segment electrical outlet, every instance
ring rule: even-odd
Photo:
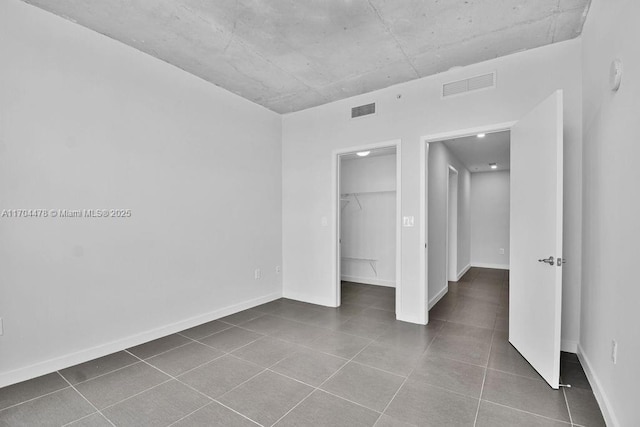
[[[3,328],[3,320],[4,319],[0,318],[0,336],[2,336],[4,331]]]
[[[618,344],[616,340],[612,340],[611,347],[611,359],[613,363],[613,364],[617,364],[618,348]]]
[[[281,268],[280,266],[276,266],[275,269],[276,274],[280,274],[281,272]]]
[[[505,249],[503,248],[499,248],[499,254],[504,255],[505,253]]]
[[[261,278],[261,271],[258,267],[258,269],[255,269],[254,273],[254,277],[256,280]]]

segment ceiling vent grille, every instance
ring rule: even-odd
[[[375,103],[371,103],[369,104],[363,105],[351,108],[351,118],[356,118],[368,115],[371,115],[376,113],[376,105]]]
[[[473,77],[463,80],[456,81],[444,84],[442,88],[442,97],[444,98],[456,95],[459,95],[482,89],[496,88],[496,72],[490,73]]]

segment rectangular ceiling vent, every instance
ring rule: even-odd
[[[459,95],[478,90],[494,88],[496,87],[496,72],[486,74],[477,76],[462,80],[452,82],[444,84],[442,88],[442,97],[444,98],[456,95]]]
[[[351,108],[351,118],[356,118],[364,116],[371,115],[376,113],[376,105],[375,103],[371,103],[369,104],[363,105]]]

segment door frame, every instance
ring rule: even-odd
[[[428,195],[428,164],[429,144],[435,142],[475,135],[482,133],[489,133],[510,130],[518,121],[505,122],[452,130],[427,135],[420,137],[420,232],[421,239],[419,239],[420,249],[420,258],[419,277],[421,301],[424,305],[424,309],[420,313],[424,320],[424,324],[427,324],[429,319],[428,313],[429,309],[428,270],[428,211],[427,207]]]
[[[445,264],[445,285],[448,285],[448,281],[458,281],[456,280],[451,280],[451,264],[452,258],[450,257],[452,250],[451,246],[455,246],[454,251],[455,255],[453,259],[455,266],[453,277],[457,277],[458,273],[457,262],[457,240],[458,232],[457,228],[458,212],[458,197],[459,185],[459,173],[456,168],[449,164],[447,170],[447,187],[446,194],[447,198],[446,205],[447,210],[446,215],[446,241]],[[452,174],[456,175],[455,183],[456,183],[455,195],[456,199],[455,201],[456,209],[455,223],[452,225],[451,210],[452,201],[450,199],[452,184]],[[451,230],[452,226],[455,230],[455,245],[451,244],[452,239]]]
[[[401,139],[385,141],[354,146],[333,150],[332,155],[332,202],[333,206],[332,213],[333,217],[332,226],[332,255],[333,283],[332,288],[335,307],[339,307],[341,303],[341,269],[340,232],[341,228],[340,219],[341,208],[340,199],[340,162],[341,156],[361,151],[373,150],[383,148],[395,147],[396,151],[396,226],[395,271],[396,306],[395,313],[398,318],[402,307],[401,242],[401,211],[402,187],[401,178],[402,174],[401,163]]]

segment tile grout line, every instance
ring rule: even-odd
[[[127,397],[107,406],[100,411],[103,411],[109,409],[119,404],[138,396],[146,392],[156,388],[165,384],[166,384],[171,381],[171,378],[165,380],[146,389],[140,391],[132,395]]]
[[[279,372],[268,369],[269,371],[281,376],[288,378],[294,381],[298,382],[314,389],[312,392],[319,391],[325,393],[363,408],[380,414],[380,411],[377,410],[364,405],[346,398],[338,395],[332,392],[318,388],[321,386],[315,386],[311,384],[307,383],[303,381]],[[338,369],[339,371],[342,367]],[[349,362],[347,361],[345,364]]]
[[[92,413],[84,416],[68,423],[62,425],[61,427],[65,427],[72,426],[77,423],[82,421],[93,416],[97,414],[99,414],[99,412],[94,412]],[[107,419],[103,414],[102,416],[106,421],[112,425],[113,425],[109,419]]]
[[[59,374],[69,385],[72,389],[86,401],[90,406],[94,408],[97,413],[98,413],[104,418],[114,427],[116,427],[114,423],[110,420],[91,402],[81,393],[65,378],[60,374]],[[78,421],[79,419],[75,420],[73,421]]]
[[[117,368],[107,372],[97,375],[94,377],[84,380],[74,384],[72,385],[76,386],[87,383],[88,382],[119,371],[137,364],[141,362],[137,360],[133,362],[124,366]],[[59,371],[55,371],[57,372],[66,380],[67,380],[65,376]],[[123,352],[126,350],[122,350]],[[111,353],[114,354],[116,353]]]
[[[302,325],[314,327],[326,332],[338,332],[359,338],[372,339],[370,338],[348,332],[340,331],[333,329],[327,328],[313,324],[304,322],[291,318],[283,317],[279,315],[271,313],[265,313],[264,317],[265,316],[270,316],[295,323],[302,324]],[[250,322],[248,321],[243,323],[240,325],[233,325],[239,328],[249,331],[259,333],[263,333],[243,326],[244,324]],[[359,316],[360,315],[354,315],[339,324],[342,325],[350,321]],[[382,325],[387,322],[374,319],[368,319],[374,322],[378,323]],[[279,339],[297,344],[297,343],[280,338]],[[390,327],[390,325],[385,325],[386,329]]]
[[[568,400],[566,393],[565,388],[561,386],[563,395],[567,409],[569,417],[569,420],[572,426],[574,425],[571,412],[569,405]]]
[[[173,426],[183,420],[203,409],[210,406],[214,403],[216,403],[233,412],[239,415],[245,419],[258,426],[264,427],[262,425],[235,410],[220,402],[212,398],[212,401],[202,407],[199,408],[186,415],[170,424],[167,427]]]
[[[290,409],[277,420],[272,425],[272,426],[278,423],[296,408],[309,398],[315,391],[320,390],[324,392],[326,391],[320,387],[323,386],[341,371],[361,353],[371,345],[375,341],[371,340],[371,341],[355,354],[352,358],[348,360],[338,369],[326,379],[322,383],[316,387],[306,396],[299,402]],[[371,409],[364,406],[365,405],[358,404],[358,405],[366,408]],[[344,400],[349,401],[349,400],[336,396],[340,398]],[[333,393],[328,393],[330,394],[335,396]],[[377,413],[378,411],[373,410]],[[356,403],[355,401],[351,403]]]
[[[0,413],[3,413],[2,412],[33,401],[53,394],[67,389],[71,387],[67,386],[66,386],[59,389],[40,395],[14,404],[2,409],[0,409]]]
[[[489,369],[488,367],[491,356],[491,352],[493,347],[493,341],[495,334],[495,327],[492,331],[491,339],[487,358],[486,367],[485,365],[483,380],[476,410],[473,426],[476,427],[480,408],[488,371]],[[494,328],[495,326],[495,322],[497,318],[497,312],[496,310],[494,321]]]
[[[216,399],[209,396],[202,392],[201,392],[190,385],[175,377],[169,374],[141,359],[142,362],[145,363],[154,369],[170,377],[170,379],[164,382],[128,398],[127,400],[133,397],[143,393],[156,387],[169,382],[172,380],[176,381],[192,390],[201,395],[207,399],[213,402],[214,401],[226,407],[244,418],[245,418],[253,422],[255,421],[251,419],[245,415],[229,407]],[[208,406],[211,402],[206,405],[201,406],[198,410],[202,409],[203,407]],[[261,372],[250,378],[253,378],[263,372],[262,370]],[[215,359],[225,356],[223,355]],[[132,355],[136,358],[138,356]]]
[[[210,402],[203,406],[198,408],[175,421],[165,427],[169,427],[173,426],[183,420],[184,420],[190,416],[201,410],[210,406],[214,403],[214,401],[210,401]]]
[[[375,420],[374,426],[378,423],[396,397],[400,391],[404,386],[408,380],[410,376],[415,370],[419,364],[416,364],[405,378],[401,385],[400,385],[381,413],[376,421]],[[444,325],[441,325],[439,330],[421,354],[420,358],[424,357],[435,340],[439,337]]]
[[[209,321],[191,328],[174,333],[181,336],[182,336],[193,341],[197,341],[228,330],[235,326],[223,321],[217,319]],[[196,338],[190,337],[182,332],[213,322],[223,323],[224,328],[201,337]]]
[[[512,407],[501,403],[495,402],[491,400],[483,399],[486,402],[490,403],[494,405],[513,410],[519,412],[525,413],[533,416],[543,418],[550,421],[559,422],[563,424],[567,424],[569,426],[573,426],[573,424],[566,421],[553,418],[543,415],[525,410],[518,408]],[[576,427],[579,425],[575,425]]]

